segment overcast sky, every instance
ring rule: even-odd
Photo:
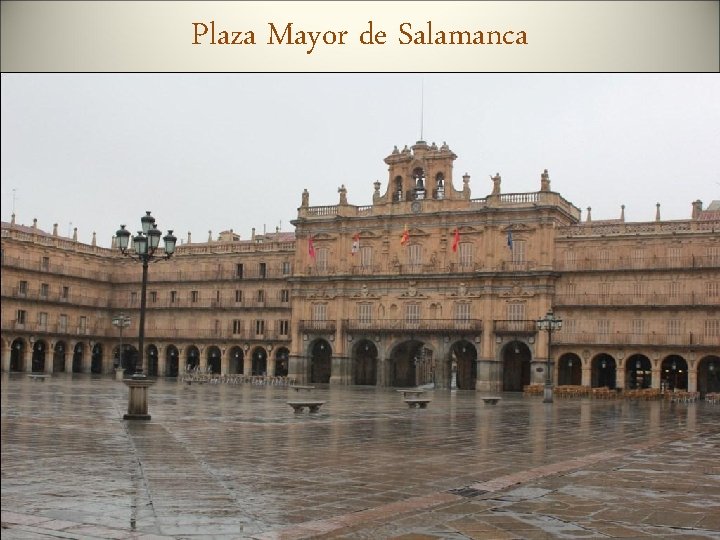
[[[31,225],[34,217],[46,232],[57,222],[62,236],[78,228],[78,240],[89,243],[95,230],[99,245],[107,247],[121,222],[134,232],[145,210],[151,210],[161,230],[172,228],[183,241],[190,230],[196,243],[230,228],[247,240],[252,230],[291,230],[304,187],[310,191],[310,205],[337,204],[339,185],[347,186],[349,204],[371,205],[374,180],[387,184],[387,166],[382,162],[395,146],[413,145],[421,136],[429,143],[447,143],[456,154],[453,183],[459,190],[463,173],[469,173],[472,197],[485,197],[491,190],[490,174],[501,173],[503,193],[538,191],[542,169],[549,169],[552,188],[585,212],[591,205],[593,220],[617,218],[624,203],[627,222],[654,220],[656,202],[661,204],[662,219],[689,219],[692,200],[701,199],[705,206],[720,196],[720,82],[717,74],[63,74],[2,74],[2,221],[10,221],[14,203],[17,223]]]

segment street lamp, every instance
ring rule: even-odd
[[[123,346],[123,329],[127,327],[131,324],[131,318],[122,313],[112,319],[112,323],[115,327],[119,328],[120,336],[120,343],[119,348],[118,359],[119,365],[115,367],[123,368],[124,351]]]
[[[145,216],[141,217],[142,230],[133,237],[133,250],[129,249],[130,232],[126,230],[124,224],[116,233],[117,244],[121,253],[141,263],[143,268],[142,275],[141,300],[138,343],[139,347],[139,353],[132,378],[136,384],[126,381],[126,383],[130,388],[130,402],[125,419],[151,419],[147,412],[147,387],[152,383],[147,380],[143,372],[144,340],[146,301],[146,294],[149,263],[169,259],[175,252],[177,238],[173,235],[171,230],[163,237],[164,245],[163,249],[164,253],[158,252],[162,232],[157,227],[150,211],[147,211]]]
[[[552,360],[551,354],[552,332],[556,330],[560,330],[562,326],[562,319],[556,318],[551,309],[544,317],[536,321],[536,326],[539,331],[547,331],[548,335],[548,350],[546,374],[543,403],[553,403],[553,394],[551,378]]]

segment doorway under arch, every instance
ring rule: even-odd
[[[353,383],[357,385],[377,385],[378,350],[374,342],[369,339],[361,339],[356,344],[353,351]]]
[[[390,356],[390,365],[391,371],[389,379],[390,386],[401,387],[413,387],[423,383],[418,376],[420,370],[420,366],[425,360],[424,347],[424,343],[417,340],[412,339],[400,343],[394,347]]]
[[[616,371],[617,367],[615,359],[608,354],[602,353],[593,358],[591,362],[591,386],[594,388],[606,387],[610,389],[616,389]]]
[[[173,345],[169,345],[166,349],[166,376],[173,377],[177,377],[179,373],[179,351],[177,347]]]
[[[25,343],[22,339],[18,339],[14,340],[11,347],[10,362],[9,368],[11,372],[21,372],[25,370],[25,363],[24,359],[25,353]]]
[[[101,374],[103,370],[103,349],[101,344],[97,343],[92,347],[91,358],[91,373],[97,374]]]
[[[199,350],[196,346],[192,345],[187,348],[186,358],[187,370],[196,370],[199,368],[200,360],[200,354]]]
[[[708,393],[716,393],[720,392],[720,356],[710,355],[700,359],[698,366],[697,382],[698,390],[703,397]]]
[[[310,382],[313,383],[325,384],[329,383],[331,375],[331,367],[332,349],[329,343],[323,339],[317,339],[310,345]]]
[[[207,360],[208,372],[218,374],[221,372],[221,352],[218,346],[210,346],[207,351]]]
[[[688,365],[684,358],[678,355],[670,355],[663,360],[661,366],[661,385],[670,390],[677,389],[687,391],[688,387]]]
[[[147,364],[144,368],[145,374],[148,376],[152,376],[157,377],[158,373],[158,363],[159,353],[157,348],[153,343],[147,347]]]
[[[262,347],[256,347],[252,352],[252,376],[265,376],[267,373],[267,351]]]
[[[235,346],[230,349],[229,356],[229,374],[244,374],[244,354],[242,348],[239,346]]]
[[[503,391],[508,391],[521,392],[525,386],[530,384],[531,368],[531,353],[529,347],[522,341],[517,340],[507,343],[502,351],[503,373]]]
[[[451,346],[451,361],[456,361],[456,384],[458,389],[465,390],[475,390],[477,377],[477,350],[474,344],[467,340],[462,339]]]
[[[558,360],[558,386],[567,385],[580,386],[582,383],[582,362],[579,356],[574,353],[565,353]]]
[[[72,373],[81,373],[83,365],[84,357],[84,343],[77,343],[74,348],[73,354],[72,367]]]
[[[53,354],[53,372],[58,373],[65,371],[66,350],[67,346],[64,341],[60,341],[55,344]]]
[[[641,354],[634,354],[627,359],[626,364],[626,387],[630,389],[645,389],[651,387],[651,362],[647,357]]]
[[[285,347],[281,347],[276,350],[275,356],[275,376],[281,377],[285,377],[288,375],[289,367],[289,350]]]

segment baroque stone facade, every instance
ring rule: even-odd
[[[553,383],[618,388],[654,387],[705,392],[720,391],[720,211],[695,200],[689,220],[661,221],[659,205],[654,222],[592,221],[589,209],[583,222],[580,210],[552,189],[548,170],[541,172],[538,192],[503,193],[501,175],[494,175],[489,195],[472,199],[468,174],[456,187],[452,170],[456,156],[448,146],[418,142],[410,148],[396,149],[385,159],[389,173],[386,183],[375,182],[371,206],[352,206],[342,185],[337,206],[310,206],[310,193],[303,191],[293,233],[275,232],[242,240],[230,230],[204,243],[184,242],[171,261],[153,264],[148,285],[145,368],[150,375],[175,376],[192,367],[224,374],[287,375],[301,382],[393,386],[434,385],[484,391],[511,391],[545,381],[549,364]],[[2,224],[2,369],[6,371],[76,371],[108,373],[119,360],[119,331],[110,321],[122,311],[133,321],[125,331],[123,363],[130,366],[136,351],[141,268],[114,251],[76,241],[12,223]],[[563,320],[563,328],[551,334],[537,330],[536,321],[550,311]]]

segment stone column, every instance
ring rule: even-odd
[[[199,361],[199,368],[201,373],[206,373],[208,364],[207,360],[206,347],[202,347],[199,352],[200,352]]]
[[[616,388],[623,389],[623,391],[626,387],[625,376],[625,361],[617,361],[616,364]]]
[[[3,372],[9,372],[10,368],[10,362],[12,351],[11,345],[12,341],[7,341],[3,340],[0,346],[1,350],[1,363],[0,370]]]
[[[32,372],[32,365],[33,345],[28,342],[25,347],[24,370],[29,373]]]
[[[266,372],[268,376],[274,376],[276,368],[276,360],[272,350],[269,349],[267,359]]]
[[[245,376],[249,376],[252,375],[252,355],[251,355],[249,350],[245,353],[243,367],[243,372]]]
[[[227,348],[221,349],[221,376],[225,376],[229,374],[229,359],[230,349],[226,347]]]
[[[698,365],[692,365],[688,361],[688,374],[687,372],[688,380],[688,392],[697,392]]]
[[[587,361],[581,360],[581,385],[589,387],[593,386],[592,385],[592,371],[591,362]]]

